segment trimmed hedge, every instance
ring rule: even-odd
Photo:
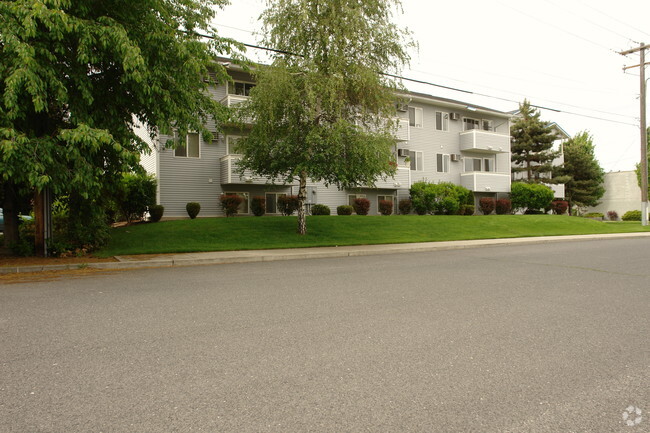
[[[459,211],[459,215],[470,216],[474,215],[475,210],[475,206],[466,204],[461,206]]]
[[[311,207],[311,215],[330,215],[331,213],[330,208],[326,205],[320,204],[316,204]]]
[[[357,215],[368,215],[370,207],[370,202],[368,199],[364,198],[358,198],[354,200],[353,207],[354,210]]]
[[[627,212],[623,215],[621,219],[624,221],[641,221],[641,211],[639,210],[633,210]]]
[[[405,215],[410,214],[412,209],[412,201],[409,199],[402,199],[401,201],[400,199],[398,206],[400,214]]]
[[[488,215],[492,213],[494,210],[496,205],[495,200],[494,198],[488,197],[484,197],[479,199],[479,207],[481,211],[484,215]]]
[[[563,200],[555,200],[551,203],[550,207],[554,214],[563,215],[561,214],[567,213],[566,212],[568,208],[568,202]]]
[[[222,205],[226,217],[232,217],[238,213],[238,209],[244,199],[240,196],[233,194],[222,194],[220,197],[220,201]]]
[[[501,199],[497,199],[496,201],[495,208],[496,214],[500,215],[509,214],[511,213],[512,209],[511,201],[508,199],[503,198]]]
[[[380,200],[379,203],[379,211],[382,215],[387,216],[392,215],[393,211],[393,201],[385,200]]]
[[[163,215],[164,211],[164,207],[161,205],[150,205],[149,207],[150,221],[152,222],[156,222],[160,221]]]
[[[287,216],[291,215],[298,209],[299,203],[298,196],[294,195],[287,195],[285,196],[279,196],[277,200],[278,207],[283,216]]]
[[[341,205],[337,207],[337,215],[352,215],[353,211],[354,210],[352,206],[348,205]]]
[[[191,219],[195,219],[198,214],[199,214],[201,207],[201,205],[197,202],[190,202],[186,204],[186,210],[190,218]]]
[[[254,196],[251,200],[251,210],[254,216],[262,216],[265,214],[266,210],[265,208],[266,204],[266,198],[263,196]]]
[[[527,214],[538,214],[538,212],[532,212],[541,209],[549,208],[554,197],[554,193],[552,189],[542,184],[530,184],[522,182],[514,182],[511,186],[510,199],[511,197],[512,208],[517,209],[525,209]]]

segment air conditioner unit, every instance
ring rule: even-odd
[[[450,119],[453,120],[458,120],[460,116],[459,113],[455,113],[454,112],[450,113]]]
[[[409,155],[409,149],[398,149],[398,156],[403,157],[408,157]]]
[[[408,110],[408,104],[402,104],[398,103],[397,105],[396,103],[396,108],[398,112],[407,112]]]
[[[461,158],[461,155],[459,154],[451,154],[450,157],[451,161],[454,162],[459,162]]]

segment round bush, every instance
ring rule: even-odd
[[[495,207],[495,199],[490,197],[484,197],[479,199],[479,207],[481,211],[484,215],[488,215],[492,213],[494,211]]]
[[[186,206],[186,210],[188,214],[191,219],[195,219],[198,214],[199,214],[201,207],[199,203],[195,202],[188,202]]]
[[[475,210],[475,206],[466,204],[460,207],[459,212],[460,215],[468,216],[472,216],[474,214]]]
[[[354,200],[353,208],[354,210],[357,215],[368,215],[370,207],[370,202],[368,199],[364,198],[358,198]]]
[[[400,200],[398,205],[400,213],[400,214],[405,215],[410,214],[410,213],[412,209],[412,203],[410,199],[403,199],[401,200]]]
[[[341,205],[337,207],[337,215],[352,215],[353,211],[354,210],[352,206],[348,205]]]
[[[382,215],[387,216],[392,214],[393,212],[393,201],[387,200],[380,200],[379,203],[379,210]]]
[[[244,199],[240,196],[235,194],[222,194],[220,197],[220,201],[222,206],[227,218],[233,216],[238,213],[238,208]]]
[[[158,222],[162,218],[164,211],[164,207],[161,205],[150,205],[149,207],[150,221],[153,222]]]
[[[262,216],[265,214],[265,210],[266,200],[264,196],[254,196],[251,200],[251,210],[254,216]]]
[[[512,209],[511,202],[509,199],[501,198],[503,199],[498,199],[496,202],[495,210],[498,215],[510,214]]]
[[[618,213],[615,211],[608,211],[607,214],[607,218],[611,221],[617,221],[618,219]]]
[[[316,204],[311,207],[311,215],[330,215],[331,213],[330,208],[326,205],[320,204]]]
[[[639,210],[633,210],[627,212],[623,215],[621,219],[624,221],[641,221],[641,211]]]
[[[565,213],[567,211],[568,207],[568,202],[563,200],[554,200],[551,204],[551,210],[556,214],[561,215]]]

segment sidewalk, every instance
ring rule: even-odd
[[[427,252],[435,251],[493,246],[575,241],[633,238],[650,238],[650,233],[622,233],[616,234],[577,235],[474,240],[396,244],[348,246],[260,250],[209,252],[174,254],[146,255],[116,256],[116,262],[104,262],[77,264],[40,265],[32,266],[10,266],[0,267],[0,274],[81,269],[120,270],[127,269],[223,264],[261,262],[304,259],[348,257],[400,253]]]

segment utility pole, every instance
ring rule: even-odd
[[[640,64],[622,68],[625,70],[636,67],[640,67],[640,108],[641,166],[641,194],[642,208],[641,210],[642,226],[648,226],[648,151],[646,117],[646,93],[645,66],[650,63],[645,63],[645,52],[650,46],[640,42],[639,47],[620,52],[618,54],[625,55],[637,52],[640,52]]]

